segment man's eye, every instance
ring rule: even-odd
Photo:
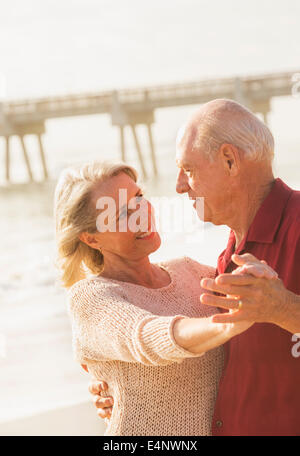
[[[144,197],[144,193],[140,193],[140,194],[136,196],[136,199],[138,203],[142,201]]]
[[[188,170],[186,170],[184,171],[187,176],[190,177],[191,177],[192,173],[192,171]]]

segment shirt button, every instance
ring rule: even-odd
[[[221,428],[223,426],[223,422],[221,420],[217,420],[216,422],[216,426],[219,428]]]

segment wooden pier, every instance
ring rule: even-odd
[[[40,157],[44,178],[48,178],[48,172],[42,140],[42,135],[46,132],[45,124],[48,119],[97,114],[111,114],[112,124],[118,127],[120,132],[120,156],[122,160],[126,161],[125,132],[125,127],[130,127],[139,160],[145,178],[148,173],[144,163],[142,151],[136,129],[137,125],[141,124],[145,125],[149,140],[149,145],[154,175],[158,173],[152,131],[155,109],[187,105],[198,105],[216,98],[222,98],[233,99],[248,107],[251,111],[262,114],[266,123],[271,107],[270,103],[273,97],[292,95],[293,76],[300,71],[288,72],[258,75],[254,76],[211,79],[185,83],[154,86],[150,87],[115,91],[105,91],[101,92],[10,101],[0,102],[0,136],[5,137],[5,179],[10,182],[10,137],[16,134],[19,138],[29,179],[34,180],[25,140],[25,135],[36,135],[39,147]]]

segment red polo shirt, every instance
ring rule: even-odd
[[[300,357],[293,356],[292,348],[295,344],[291,333],[273,324],[265,323],[256,323],[245,332],[235,337],[225,345],[226,358],[223,375],[220,381],[212,426],[212,435],[300,435]],[[263,202],[254,219],[246,236],[238,247],[236,253],[251,253],[260,259],[264,259],[279,275],[287,289],[300,295],[300,193],[291,189],[280,180],[276,179],[271,191]],[[218,273],[230,272],[236,267],[231,261],[231,256],[234,252],[235,240],[234,232],[231,232],[226,250],[220,256],[218,262]]]

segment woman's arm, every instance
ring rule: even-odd
[[[139,362],[146,365],[164,365],[182,361],[186,358],[198,357],[209,350],[224,343],[231,337],[248,328],[251,323],[221,325],[212,322],[210,318],[189,318],[182,315],[168,316],[155,315],[130,303],[121,293],[120,289],[115,287],[104,287],[98,280],[93,281],[81,281],[78,286],[74,288],[71,294],[70,307],[74,346],[77,359],[81,364],[96,361],[118,360],[128,362]]]
[[[186,350],[187,350],[193,353],[201,354],[218,346],[223,344],[236,335],[237,335],[251,327],[253,323],[251,322],[243,322],[228,324],[224,324],[214,323],[211,316],[206,318],[184,318],[176,321],[173,328],[173,332],[176,343]]]

